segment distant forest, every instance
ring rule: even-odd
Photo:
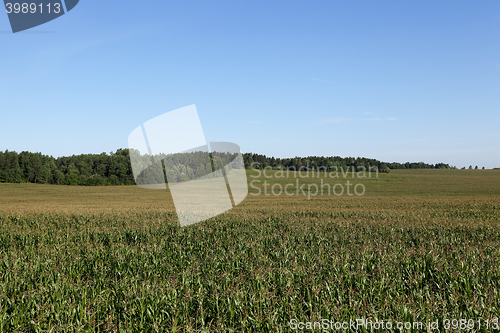
[[[128,149],[118,149],[115,153],[87,154],[56,158],[39,153],[23,152],[19,153],[11,151],[0,152],[0,183],[29,183],[94,186],[113,185],[135,185]],[[332,157],[314,157],[276,158],[258,154],[246,153],[243,156],[246,168],[263,168],[270,167],[274,169],[307,170],[315,169],[319,167],[327,168],[329,170],[352,168],[361,171],[363,166],[367,171],[371,167],[377,167],[380,172],[388,172],[392,169],[449,169],[450,165],[442,163],[434,165],[421,162],[417,163],[385,163],[374,159],[349,157],[343,158],[338,156]]]

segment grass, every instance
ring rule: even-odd
[[[187,332],[291,332],[290,320],[311,322],[327,319],[338,321],[360,318],[397,322],[438,321],[442,331],[445,318],[483,319],[481,331],[476,324],[470,331],[490,332],[494,327],[484,328],[484,321],[499,319],[500,309],[500,172],[495,170],[397,170],[374,179],[352,180],[367,187],[364,196],[315,195],[309,201],[306,195],[257,196],[255,187],[241,205],[217,217],[185,228],[180,228],[169,193],[130,186],[112,187],[82,187],[0,183],[0,332],[67,332],[81,331],[104,332],[145,332],[164,331]],[[268,179],[263,176],[257,179],[275,184],[295,183],[296,178]],[[318,178],[301,179],[306,184],[318,182]],[[328,182],[346,182],[341,177]]]

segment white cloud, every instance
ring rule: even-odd
[[[310,78],[311,80],[315,80],[315,81],[327,83],[331,84],[335,84],[332,82],[328,81],[314,78]]]
[[[382,118],[378,117],[368,118],[364,117],[366,118],[335,118],[325,119],[321,122],[326,123],[334,123],[351,122],[370,121],[394,121],[397,119],[393,117],[388,117]]]

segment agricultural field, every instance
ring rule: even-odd
[[[298,323],[332,323],[360,319],[373,322],[393,322],[393,331],[415,332],[430,331],[427,323],[438,322],[440,332],[453,325],[447,319],[467,319],[468,330],[459,321],[455,331],[492,332],[500,326],[500,170],[397,170],[367,178],[352,175],[335,178],[320,174],[303,178],[294,173],[278,178],[274,171],[263,174],[249,170],[250,193],[240,205],[218,217],[184,228],[180,227],[168,191],[147,190],[134,186],[90,187],[24,184],[0,184],[0,332],[259,332],[338,331],[334,328],[298,329]],[[315,193],[317,184],[345,184],[348,180],[353,184],[363,184],[363,195]],[[356,326],[359,332],[391,331],[367,326]],[[413,323],[411,328],[396,329],[396,322]],[[289,195],[278,190],[287,187]]]

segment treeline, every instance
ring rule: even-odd
[[[95,186],[102,185],[131,185],[135,184],[130,162],[128,149],[120,149],[113,153],[91,154],[75,155],[68,157],[62,157],[56,158],[38,153],[23,152],[19,153],[6,151],[0,153],[0,182],[15,183],[26,183],[54,184]]]
[[[368,170],[372,167],[377,167],[379,172],[386,173],[390,172],[390,169],[450,169],[449,164],[439,163],[435,165],[421,162],[417,163],[386,163],[373,159],[358,157],[347,157],[343,158],[339,156],[327,157],[322,157],[312,156],[304,158],[297,157],[293,158],[282,158],[268,157],[264,155],[248,153],[244,155],[245,166],[249,167],[253,164],[255,168],[261,168],[270,167],[274,169],[303,170],[308,170],[322,168],[319,170],[342,169],[346,170],[347,168],[357,170],[364,168]]]
[[[0,151],[0,183],[29,183],[94,186],[113,185],[131,185],[135,183],[128,149],[118,149],[115,153],[87,154],[56,158],[39,153]],[[270,167],[274,169],[305,170],[320,168],[324,170],[354,168],[359,171],[363,166],[367,170],[374,167],[378,168],[379,172],[388,172],[393,169],[451,168],[448,164],[440,163],[435,165],[422,163],[385,163],[375,159],[347,157],[343,158],[338,156],[330,157],[313,157],[277,158],[258,154],[244,153],[243,158],[246,168],[261,168]],[[190,156],[182,157],[192,159],[189,163],[185,161],[174,167],[167,161],[169,178],[179,181],[189,180],[208,173],[210,168],[207,160],[201,163],[199,158],[194,154]],[[212,153],[212,164],[219,165],[227,164],[234,155],[218,155],[217,159]],[[149,172],[146,168],[143,172]],[[145,174],[143,176],[152,177]]]
[[[136,184],[132,167],[129,149],[119,149],[115,153],[87,154],[56,158],[38,153],[0,151],[0,183],[28,183],[95,186],[114,185],[132,185]],[[138,184],[153,184],[165,182],[164,174],[173,182],[185,181],[203,177],[220,177],[224,175],[220,172],[212,173],[212,168],[218,169],[227,165],[229,169],[239,167],[233,161],[236,155],[228,153],[213,153],[209,155],[198,152],[165,156],[160,156],[166,167],[166,171],[160,163],[154,163],[148,167],[149,156],[140,156],[133,150],[136,170],[140,171],[138,178]]]
[[[392,163],[387,163],[387,166],[391,169],[448,169],[452,168],[456,169],[456,167],[452,167],[451,168],[449,164],[442,163],[432,164],[427,164],[423,162],[413,163],[407,162],[403,164],[404,163],[398,163],[394,162]]]
[[[234,168],[244,169],[243,165],[239,166],[235,159],[239,154],[223,153],[215,152],[208,154],[207,152],[199,151],[166,155],[162,154],[154,156],[153,161],[149,155],[141,155],[139,151],[135,150],[131,150],[132,162],[132,170],[138,174],[136,183],[141,185],[154,184],[158,184],[166,182],[172,183],[179,182],[183,182],[196,179],[206,179],[210,178],[223,177],[222,169],[224,168],[228,171]],[[168,179],[165,180],[165,174]]]
[[[339,156],[329,157],[322,157],[312,156],[308,157],[282,158],[268,157],[265,155],[247,153],[243,155],[246,168],[257,168],[261,169],[266,168],[293,170],[300,171],[298,170],[308,171],[313,169],[326,170],[342,169],[345,170],[354,168],[354,170],[360,170],[364,167],[367,171],[374,167],[378,168],[379,172],[390,172],[389,168],[386,164],[375,159],[347,157],[343,158]]]

